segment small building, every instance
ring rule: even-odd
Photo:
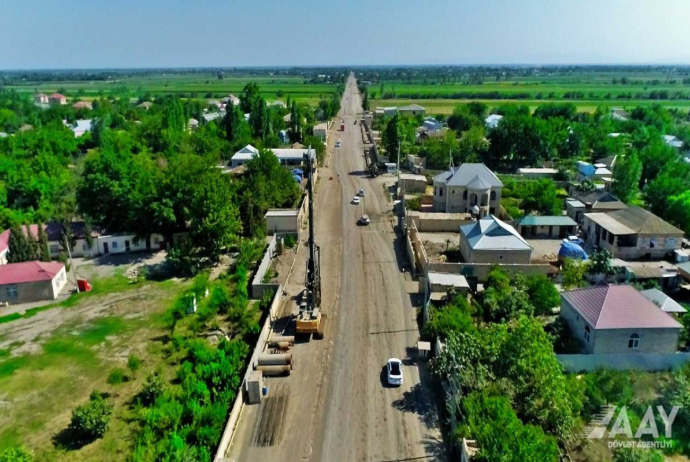
[[[43,93],[39,93],[34,96],[34,100],[36,104],[49,104],[49,97]]]
[[[500,208],[500,201],[503,184],[494,173],[482,163],[465,163],[451,170],[445,171],[433,177],[433,210],[437,212],[456,213],[472,213],[475,206],[479,210],[478,214],[480,218],[490,214],[495,214]]]
[[[70,250],[72,257],[92,257],[98,254],[97,240],[100,235],[100,230],[97,228],[90,228],[82,221],[74,221],[70,223],[70,235],[73,239],[70,243]],[[64,228],[62,223],[56,221],[48,223],[44,226],[51,258],[58,258],[61,252],[65,249]]]
[[[221,120],[225,116],[225,112],[208,112],[210,113],[203,114],[201,120],[202,123],[207,124],[213,121],[217,120]]]
[[[425,193],[427,185],[427,178],[423,175],[408,174],[400,173],[400,187],[404,193]]]
[[[92,126],[92,119],[81,119],[77,120],[75,125],[70,127],[74,134],[77,139],[87,133],[91,132]]]
[[[587,162],[581,161],[577,161],[578,182],[586,179],[591,180],[599,180],[605,178],[609,178],[612,176],[612,172],[607,168],[605,164],[597,164],[593,165]]]
[[[690,282],[690,262],[685,262],[677,265],[678,273],[685,281],[686,284]]]
[[[81,101],[74,103],[72,106],[73,109],[78,110],[91,110],[92,108],[92,103],[88,101]]]
[[[193,118],[189,118],[187,126],[190,131],[192,131],[196,130],[199,126],[199,121]]]
[[[426,169],[426,158],[424,157],[409,154],[406,158],[407,160],[407,168],[415,174],[419,175],[423,174]]]
[[[313,136],[325,142],[327,138],[328,128],[328,122],[324,122],[314,126],[313,131]]]
[[[240,104],[240,99],[234,95],[233,96],[232,94],[228,96],[221,99],[222,103],[226,105],[231,104],[235,106],[239,106]]]
[[[457,274],[439,273],[430,271],[427,275],[427,280],[429,292],[434,293],[446,293],[451,289],[461,294],[466,295],[470,288],[467,280],[464,275]]]
[[[47,300],[55,300],[63,289],[67,281],[65,267],[62,263],[54,262],[30,261],[29,262],[13,263],[0,266],[0,302],[6,302],[13,304],[26,303]]]
[[[424,115],[426,110],[425,108],[419,105],[415,104],[404,106],[398,108],[398,112],[404,115],[412,115],[410,116]]]
[[[559,172],[555,169],[551,168],[519,168],[517,172],[520,175],[526,178],[534,179],[547,178],[552,178]]]
[[[312,158],[315,158],[315,152],[303,147],[301,148],[271,149],[271,150],[283,166],[303,166],[305,163],[305,156],[311,154]],[[231,161],[231,168],[235,168],[246,163],[254,157],[260,155],[259,150],[251,145],[247,145],[232,156]]]
[[[398,107],[377,107],[374,113],[375,117],[384,117],[382,116],[392,117],[396,115],[398,111]]]
[[[265,215],[266,229],[268,235],[272,235],[278,233],[290,233],[299,234],[302,224],[300,218],[300,209],[273,209],[267,211]]]
[[[589,243],[594,246],[600,247],[610,252],[612,256],[625,260],[637,260],[641,259],[654,260],[660,260],[681,247],[684,232],[670,224],[652,213],[639,207],[628,207],[624,209],[609,213],[585,213],[584,218],[583,231]]]
[[[524,238],[542,238],[563,239],[576,233],[577,223],[571,218],[567,216],[534,216],[530,215],[518,220],[518,231]]]
[[[664,312],[679,315],[685,314],[687,310],[677,302],[657,288],[653,288],[651,289],[640,291],[641,294],[654,303]]]
[[[147,239],[139,237],[131,233],[115,233],[117,234],[103,235],[99,236],[96,240],[96,245],[98,250],[98,254],[102,255],[127,253],[131,252],[151,250],[160,250],[164,243],[163,236],[156,234],[151,235],[150,240],[150,248],[147,248]]]
[[[386,164],[385,162],[386,172],[389,174],[394,174],[397,172],[397,168],[396,163],[388,162]]]
[[[444,127],[443,123],[439,121],[432,117],[426,117],[422,125],[426,133],[433,133],[442,130]]]
[[[532,248],[518,232],[511,226],[492,215],[489,215],[473,223],[460,226],[460,249],[463,259],[468,263],[522,264],[530,264]]]
[[[10,230],[8,229],[0,233],[0,265],[4,265],[8,263],[9,244]]]
[[[602,284],[593,287],[565,292],[561,294],[562,300],[560,316],[569,324],[572,335],[581,342],[585,353],[592,354],[675,354],[679,336],[683,326],[671,316],[631,286],[627,285],[610,285]]]
[[[667,146],[671,147],[675,149],[680,149],[682,148],[684,144],[682,140],[677,137],[673,135],[662,135],[662,138]]]
[[[497,128],[499,124],[503,117],[504,116],[496,114],[492,114],[485,118],[485,125],[487,129],[493,129]]]
[[[583,223],[585,213],[595,213],[593,212],[608,213],[627,208],[627,205],[619,200],[609,192],[601,190],[584,193],[575,193],[575,197],[566,199],[566,211],[567,215],[579,224]]]
[[[153,103],[151,102],[145,101],[138,105],[137,107],[145,110],[149,110],[153,105]]]
[[[49,96],[49,104],[54,105],[66,105],[67,103],[67,99],[64,95],[57,93],[55,93]]]
[[[622,109],[612,109],[611,112],[611,118],[618,121],[626,121],[630,119],[630,114],[626,111]]]

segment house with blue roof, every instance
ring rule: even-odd
[[[531,260],[532,248],[522,236],[511,226],[491,214],[470,224],[460,226],[460,250],[465,263],[518,264],[529,264]]]
[[[458,167],[453,168],[436,175],[433,179],[434,192],[433,197],[433,208],[434,212],[455,213],[472,213],[480,218],[497,213],[500,209],[500,201],[503,184],[493,172],[482,163],[464,163]]]

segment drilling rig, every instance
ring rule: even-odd
[[[314,334],[315,338],[323,338],[325,323],[325,317],[320,310],[321,298],[320,259],[320,248],[316,245],[314,237],[314,207],[313,184],[314,156],[310,146],[305,156],[308,179],[307,189],[308,193],[309,221],[309,236],[308,240],[309,254],[306,264],[305,289],[303,290],[296,322],[296,334]]]

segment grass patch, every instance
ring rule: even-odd
[[[118,385],[128,380],[128,378],[125,374],[124,370],[117,368],[112,371],[109,375],[106,383],[113,385]]]
[[[116,317],[99,318],[88,328],[82,332],[79,336],[82,341],[88,345],[95,345],[104,342],[108,337],[123,333],[127,329],[128,325],[122,318]]]
[[[110,277],[97,279],[93,281],[92,287],[92,291],[74,294],[64,301],[58,304],[58,306],[71,307],[77,304],[83,299],[111,293],[124,291],[136,287],[140,287],[140,285],[132,283],[127,277],[120,273]]]
[[[2,316],[0,318],[0,324],[13,321],[17,319],[19,319],[23,316],[19,313],[13,313],[8,315]]]

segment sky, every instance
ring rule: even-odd
[[[0,69],[46,69],[342,65],[451,64],[690,64],[690,0],[681,0],[341,0],[0,0]]]

